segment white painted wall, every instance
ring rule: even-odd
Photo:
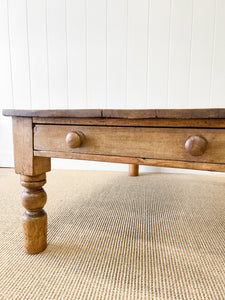
[[[146,108],[192,108],[225,107],[225,0],[219,0],[38,0],[0,0],[0,108]],[[13,166],[11,119],[0,116],[0,166]],[[68,168],[126,170],[127,166],[93,162],[64,160],[53,160],[53,167]],[[156,170],[156,168],[146,167],[142,170]]]

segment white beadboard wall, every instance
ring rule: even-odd
[[[0,109],[5,108],[44,109],[55,108],[192,108],[225,107],[225,0],[38,0],[0,0]],[[0,166],[4,167],[13,166],[11,119],[0,116]],[[127,165],[53,159],[53,168],[69,168],[115,170],[127,170]],[[167,171],[169,170],[145,167],[144,171]]]

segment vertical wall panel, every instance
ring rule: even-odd
[[[0,107],[32,108],[146,108],[225,107],[225,4],[224,0],[104,0],[19,0],[0,0]],[[12,152],[11,119],[0,116],[0,139],[6,141],[0,151],[0,167],[13,165]],[[85,162],[80,163],[69,161],[68,166],[88,166]],[[65,167],[65,161],[57,160],[57,166]],[[92,163],[94,169],[100,164]]]
[[[167,95],[168,87],[168,78],[169,56],[169,47],[170,29],[171,7],[171,0],[151,0],[150,3],[149,35],[149,58],[148,62],[149,78],[148,76],[149,92],[148,105],[152,108],[167,108],[168,104],[168,93]]]
[[[219,107],[225,107],[225,0],[215,0],[217,4],[215,24],[215,35],[214,48],[213,57],[212,76],[211,97],[210,106]]]
[[[28,29],[28,40],[30,63],[31,92],[32,108],[45,108],[49,107],[48,74],[47,51],[47,46],[46,23],[46,0],[28,0],[27,3]]]
[[[16,1],[18,0],[8,0],[9,14],[9,32],[11,52],[12,72],[13,89],[14,101],[15,108],[30,108],[31,106],[30,79],[29,53],[28,45],[27,34],[27,19],[26,0]]]
[[[8,22],[8,9],[7,0],[1,0],[0,3],[0,109],[2,108],[3,104],[7,103],[11,108],[12,107],[13,101],[12,80],[11,82],[11,59],[10,54],[11,52],[9,40],[9,36],[8,31],[9,33]]]
[[[9,40],[9,36],[8,31],[9,33],[8,22],[8,9],[7,0],[4,0],[0,1],[0,109],[6,101],[10,108],[11,106],[12,108],[13,98],[12,84],[11,77],[11,61],[10,52],[11,52]]]
[[[7,0],[1,0],[0,3],[0,138],[1,142],[0,155],[0,166],[5,167],[9,166],[13,166],[13,154],[12,133],[11,118],[6,118],[2,116],[2,111],[1,109],[5,106],[12,108],[13,106],[13,97],[11,75],[11,63],[10,52],[11,52],[9,40],[8,15],[8,9]]]
[[[193,0],[188,1],[172,0],[171,14],[170,37],[169,59],[168,98],[168,107],[175,108],[188,108],[189,79],[190,73],[189,74],[190,60],[190,52],[192,31],[193,9]]]
[[[126,63],[127,29],[127,0],[108,0],[107,15],[107,106],[110,108],[124,108],[126,104]]]
[[[85,108],[87,103],[86,100],[87,93],[86,88],[86,71],[87,67],[86,62],[86,0],[67,0],[67,32],[68,54],[68,88],[69,104],[69,108]]]
[[[65,0],[47,0],[47,25],[48,53],[49,75],[49,83],[50,105],[51,108],[68,108],[68,79],[67,56],[67,45],[66,22],[66,9]]]
[[[101,108],[106,106],[106,54],[106,20],[107,0],[87,0],[87,95],[88,107],[93,108]]]
[[[215,18],[215,8],[216,0],[195,0],[193,3],[193,23],[192,44],[191,55],[190,78],[190,82],[189,103],[190,107],[208,107],[210,104],[210,93],[212,68],[213,45]]]
[[[147,62],[148,48],[148,22],[149,0],[134,1],[136,0],[129,0],[128,3],[128,26],[127,49],[127,107],[132,108],[141,108],[146,107],[147,99],[147,71],[148,67],[146,63]]]

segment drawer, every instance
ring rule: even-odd
[[[173,160],[214,163],[225,163],[225,129],[169,128],[127,127],[88,126],[48,125],[36,125],[34,128],[34,150],[72,153],[76,153],[100,155],[109,155],[125,157],[146,158],[169,160]]]

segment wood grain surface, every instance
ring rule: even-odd
[[[132,110],[131,109],[125,110],[114,110],[106,109],[104,110],[103,111],[103,117],[108,118],[121,118],[136,119],[142,118],[144,119],[153,118],[172,119],[170,118],[177,119],[193,119],[218,118],[225,118],[225,109],[154,109]]]
[[[138,176],[139,172],[139,165],[135,164],[129,164],[129,168],[128,175],[131,176]]]
[[[22,222],[23,226],[24,247],[26,252],[30,254],[35,254],[40,252],[44,250],[47,246],[47,215],[43,208],[47,200],[47,195],[42,187],[46,182],[46,173],[36,176],[25,176],[21,175],[21,185],[25,188],[22,194],[22,204],[26,210],[23,216]]]
[[[101,118],[57,118],[33,117],[33,123],[38,124],[52,124],[85,125],[92,125],[111,126],[115,126],[150,127],[195,127],[200,128],[198,127],[207,128],[225,128],[225,119],[135,119]]]
[[[34,129],[34,150],[52,151],[66,153],[78,153],[100,155],[107,155],[127,157],[135,157],[156,159],[204,162],[211,163],[225,163],[225,157],[224,153],[225,143],[225,129],[208,129],[176,128],[147,128],[125,127],[82,126],[52,125],[36,125]],[[193,156],[186,151],[185,144],[189,137],[194,135],[203,136],[208,142],[207,148],[203,155],[199,156]],[[74,131],[81,131],[84,135],[84,140],[81,147],[71,149],[66,143],[66,138],[67,134]]]
[[[28,117],[29,118],[17,117],[13,117],[13,135],[14,153],[14,157],[15,173],[23,175],[38,175],[51,170],[51,163],[49,158],[39,157],[33,157],[33,129],[32,118]]]
[[[203,170],[210,171],[225,172],[225,164],[206,163],[171,160],[157,159],[150,159],[135,157],[129,157],[102,155],[85,154],[79,153],[68,153],[64,152],[46,151],[41,151],[35,150],[33,155],[40,157],[40,156],[47,157],[61,158],[72,159],[82,160],[95,161],[106,162],[126,164],[134,164],[150,166],[164,167],[173,168],[192,169],[197,170]]]
[[[126,110],[122,109],[96,109],[66,110],[23,110],[7,109],[3,111],[3,115],[8,116],[36,117],[46,117],[50,118],[55,117],[81,117],[79,118],[86,117],[105,118],[140,119],[209,119],[225,119],[225,109],[142,109],[138,110],[134,109],[130,109]]]
[[[64,118],[71,117],[76,117],[80,118],[87,117],[93,117],[97,118],[102,116],[102,110],[98,109],[75,109],[63,110],[59,109],[53,110],[26,110],[8,109],[4,109],[3,111],[3,115],[6,116],[11,116],[32,117],[46,117],[50,118],[59,117],[66,117]]]

